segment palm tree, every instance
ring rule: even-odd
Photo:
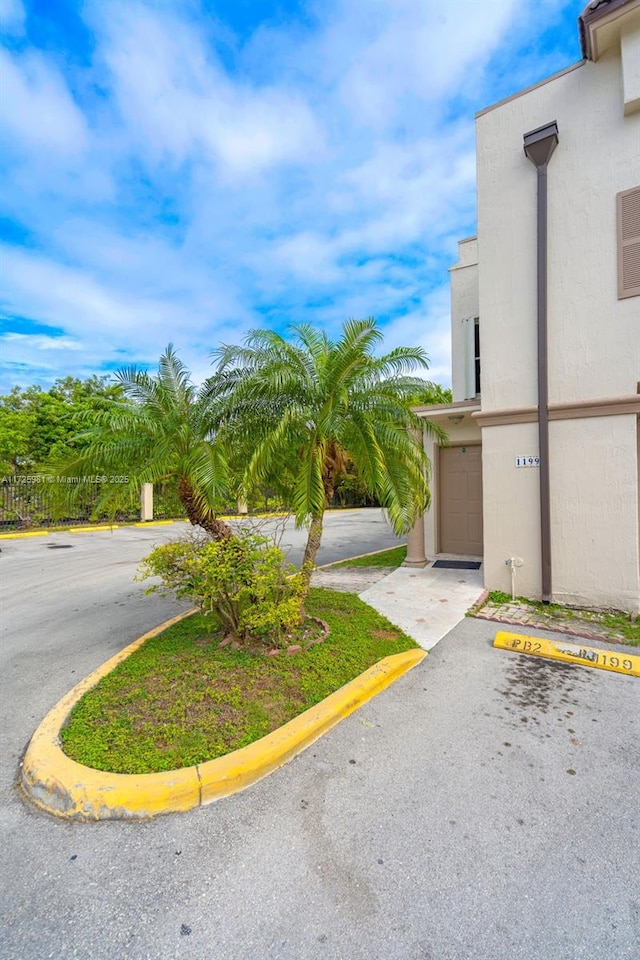
[[[222,346],[213,353],[218,369],[209,382],[209,393],[222,401],[221,423],[230,434],[250,439],[252,452],[246,467],[244,482],[246,489],[258,483],[276,482],[285,462],[293,475],[289,502],[298,525],[310,524],[303,563],[308,585],[322,537],[323,516],[332,499],[337,474],[345,471],[348,460],[354,463],[366,489],[386,507],[392,527],[398,536],[409,531],[429,503],[429,462],[422,445],[422,429],[444,441],[442,429],[416,416],[410,409],[411,399],[430,384],[410,373],[416,368],[428,368],[428,359],[421,348],[399,347],[382,356],[373,355],[383,336],[373,319],[345,322],[340,339],[335,342],[306,323],[292,326],[293,342],[270,330],[252,331],[241,346]]]
[[[124,400],[112,400],[104,409],[93,414],[91,425],[82,437],[88,444],[78,457],[64,465],[63,471],[66,475],[97,474],[128,474],[136,485],[176,478],[178,495],[190,522],[203,528],[216,539],[228,538],[233,534],[227,524],[216,518],[214,506],[216,500],[226,492],[227,462],[223,445],[211,430],[213,399],[205,384],[197,389],[191,381],[189,373],[170,344],[160,359],[158,373],[154,376],[132,365],[119,371],[114,375],[123,392]]]

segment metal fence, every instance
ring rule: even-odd
[[[61,478],[44,475],[14,474],[0,478],[0,531],[35,530],[39,528],[62,527],[95,523],[124,523],[141,520],[140,492],[133,484],[125,483],[112,484],[90,478]],[[184,517],[185,512],[177,494],[177,484],[174,480],[153,485],[153,519],[176,519]],[[375,506],[377,501],[362,495],[362,491],[345,484],[333,497],[332,507]],[[251,506],[252,514],[281,508],[280,501],[266,488]],[[217,513],[232,513],[236,512],[236,503],[217,504]]]
[[[42,478],[37,475],[16,475],[4,479],[0,485],[0,528],[6,531],[34,529],[41,527],[79,525],[94,522],[137,520],[140,515],[139,497],[134,491],[109,491],[104,484],[93,482],[85,483],[71,494],[57,478]],[[105,505],[105,498],[112,494],[111,504]]]

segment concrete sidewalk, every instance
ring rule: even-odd
[[[466,612],[480,597],[483,591],[483,570],[463,570],[434,568],[431,563],[427,567],[420,569],[401,567],[366,588],[360,595],[362,599],[409,635],[424,649],[430,650],[465,617]]]
[[[433,568],[432,561],[424,569],[406,568],[329,566],[313,571],[312,585],[354,593],[410,636],[424,649],[429,650],[464,618],[466,613],[478,600],[483,592],[483,570],[464,570]]]

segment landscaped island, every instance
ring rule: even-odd
[[[272,656],[220,644],[222,632],[213,619],[197,614],[179,622],[148,640],[78,701],[60,735],[64,752],[75,761],[95,769],[128,774],[152,773],[200,764],[224,755],[256,741],[314,705],[382,659],[417,647],[413,640],[354,595],[312,587],[305,604],[307,614],[320,619],[330,626],[328,638],[293,656],[284,649]]]

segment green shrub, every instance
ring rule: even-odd
[[[213,615],[221,622],[226,637],[243,644],[261,641],[273,646],[283,646],[302,620],[302,604],[304,593],[304,579],[287,561],[281,550],[265,538],[250,533],[243,533],[228,539],[216,541],[193,536],[158,547],[143,561],[139,579],[156,576],[162,581],[147,592],[166,589],[173,591],[178,598],[187,598],[193,601],[205,615]]]

